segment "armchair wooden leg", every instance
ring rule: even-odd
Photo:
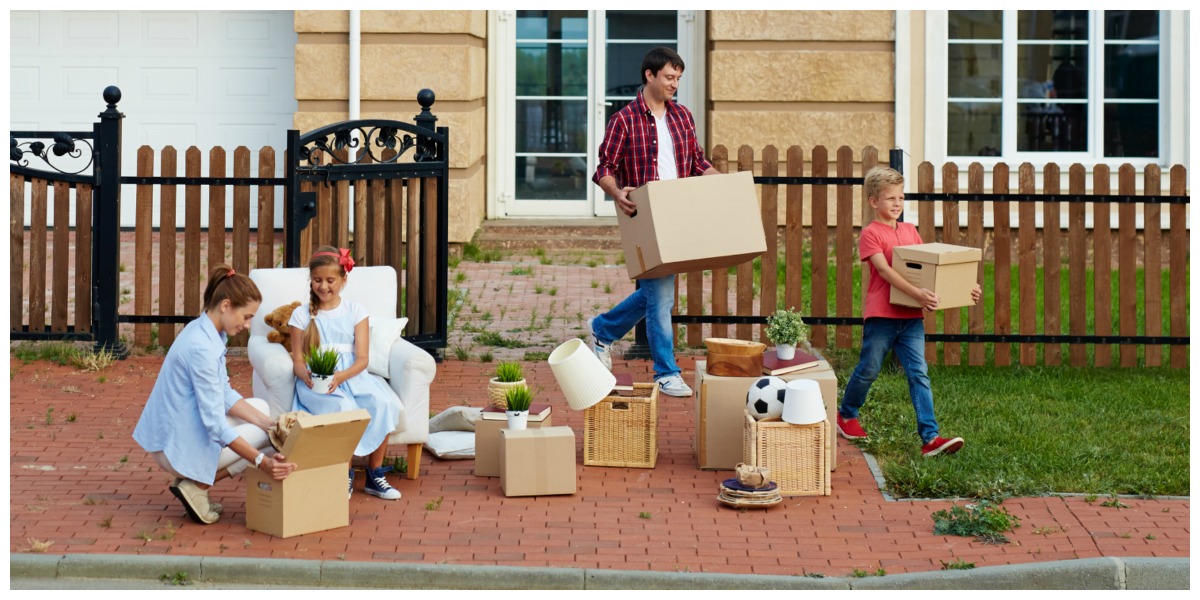
[[[406,475],[408,480],[413,480],[417,479],[419,475],[420,465],[423,449],[423,444],[418,443],[414,444],[408,444],[407,461],[407,471]]]

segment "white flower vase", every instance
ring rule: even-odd
[[[527,429],[527,424],[529,411],[506,411],[507,419],[508,429],[513,430],[523,430]]]
[[[792,360],[795,356],[795,352],[796,348],[795,345],[787,344],[777,344],[775,350],[777,357],[781,360]]]
[[[328,394],[331,390],[332,375],[318,375],[314,374],[311,376],[313,383],[312,389],[314,393],[321,394]]]

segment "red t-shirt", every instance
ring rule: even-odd
[[[872,317],[882,317],[900,319],[923,318],[923,309],[890,304],[890,292],[891,286],[881,275],[869,260],[871,256],[882,253],[888,265],[892,264],[892,251],[894,247],[919,244],[923,242],[916,228],[910,223],[900,222],[893,228],[878,221],[873,221],[861,231],[859,243],[860,260],[867,263],[870,270],[868,285],[864,299],[864,319]]]

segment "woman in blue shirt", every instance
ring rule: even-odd
[[[133,434],[135,441],[155,458],[160,467],[176,477],[168,488],[181,502],[190,517],[198,523],[211,524],[218,520],[222,506],[208,499],[208,489],[215,481],[238,475],[251,464],[281,481],[297,467],[272,450],[267,432],[273,425],[266,402],[255,398],[243,398],[230,385],[225,360],[227,337],[248,329],[262,298],[255,284],[225,264],[212,269],[204,295],[204,313],[184,327],[167,354],[161,371]]]

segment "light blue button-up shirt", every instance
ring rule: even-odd
[[[230,386],[225,360],[227,335],[218,332],[211,319],[205,314],[186,325],[171,347],[133,434],[133,438],[147,452],[163,451],[172,466],[180,474],[195,481],[207,484],[213,483],[221,450],[240,436],[229,424],[226,416],[229,410],[242,396]]]

